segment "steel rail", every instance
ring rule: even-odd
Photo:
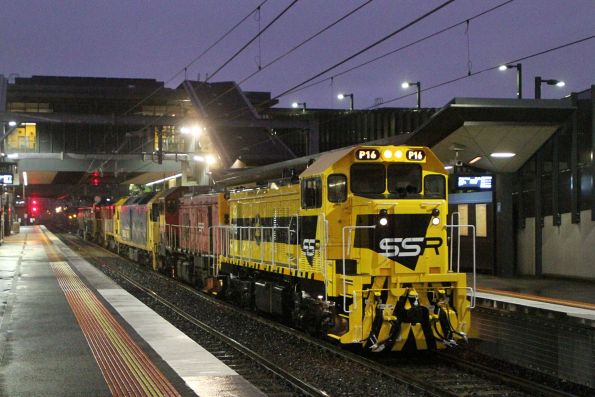
[[[176,305],[171,303],[156,292],[140,284],[118,271],[111,269],[116,274],[130,284],[144,293],[150,296],[155,300],[198,328],[219,339],[233,349],[265,368],[276,376],[291,384],[295,388],[301,392],[309,396],[315,396],[328,397],[327,393],[295,377],[285,370],[248,348],[187,313]]]
[[[463,359],[459,357],[453,357],[442,352],[438,352],[441,360],[475,374],[519,389],[531,395],[537,395],[545,397],[575,397],[574,394],[567,393],[533,381],[500,371],[492,367],[489,367],[482,364]]]

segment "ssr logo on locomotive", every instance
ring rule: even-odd
[[[409,237],[407,238],[385,238],[381,240],[379,244],[380,248],[380,254],[388,258],[399,257],[416,257],[423,254],[426,248],[433,248],[437,256],[439,253],[439,248],[442,244],[442,239],[438,237],[430,237],[426,238],[422,237]]]
[[[314,257],[315,253],[315,251],[320,245],[319,240],[313,239],[304,239],[302,245],[302,249],[304,253],[307,257]]]

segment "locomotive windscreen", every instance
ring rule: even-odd
[[[394,198],[420,198],[419,194],[422,189],[422,170],[420,165],[416,164],[391,164],[387,167],[383,164],[359,164],[353,164],[350,171],[351,183],[351,190],[354,194],[372,198],[376,198],[385,193],[388,185],[388,193],[387,197]]]

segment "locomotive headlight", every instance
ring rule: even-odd
[[[432,211],[432,221],[431,219],[432,224],[436,226],[440,224],[440,218],[439,220],[440,211],[438,208],[434,208]]]
[[[395,153],[395,158],[397,159],[401,159],[403,155],[403,152],[400,150],[396,150]]]
[[[385,159],[391,159],[393,155],[393,152],[390,150],[388,149],[384,151],[383,155]]]
[[[380,216],[379,220],[378,222],[380,226],[386,226],[388,223],[388,213],[386,209],[382,209],[379,214]]]

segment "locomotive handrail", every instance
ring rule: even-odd
[[[326,218],[325,214],[323,214],[323,219],[324,231],[323,235],[324,237],[324,241],[322,253],[322,265],[324,268],[324,277],[325,293],[324,298],[325,296],[325,301],[328,301],[327,283],[328,281],[326,258],[327,258],[327,253],[329,233],[329,222]]]
[[[461,228],[457,228],[457,267],[461,266],[460,265],[460,250],[461,232]],[[453,253],[452,246],[452,242],[454,239],[454,230],[452,230],[451,237],[449,257],[450,257],[449,262],[449,272],[452,272],[453,261],[452,258]],[[453,229],[455,227],[454,218],[455,214],[457,217],[457,226],[460,221],[460,212],[452,212],[451,215],[451,225],[453,225]],[[446,226],[449,227],[449,225]]]
[[[349,239],[348,244],[351,240],[351,231],[355,229],[375,229],[377,225],[366,225],[364,226],[344,226],[342,229],[342,264],[343,286],[343,311],[346,313],[351,313],[351,310],[347,310],[347,302],[346,285],[347,287],[346,278],[346,255],[345,232],[347,230],[349,230]],[[353,298],[353,307],[356,308],[357,306],[356,300],[356,296],[354,293]]]
[[[472,270],[473,268],[472,277],[472,282],[473,286],[471,292],[471,297],[472,305],[471,309],[475,307],[475,301],[476,281],[476,230],[475,225],[462,225],[446,225],[446,227],[452,229],[457,228],[460,234],[460,228],[467,227],[472,230]],[[459,260],[457,264],[457,273],[460,273],[460,236],[459,238],[459,250],[458,254]],[[451,239],[450,248],[452,252],[452,237]]]
[[[229,248],[229,244],[223,244],[223,231],[226,230],[228,231],[226,236],[229,242],[229,236],[230,232],[235,228],[235,225],[214,225],[208,227],[209,237],[214,228],[218,231],[218,238],[208,239],[208,249],[209,253],[212,253],[213,262],[212,264],[212,273],[214,277],[218,277],[218,268],[215,260],[216,256],[213,248],[211,245],[211,241],[217,242],[221,241],[221,255],[228,256],[230,253]]]

